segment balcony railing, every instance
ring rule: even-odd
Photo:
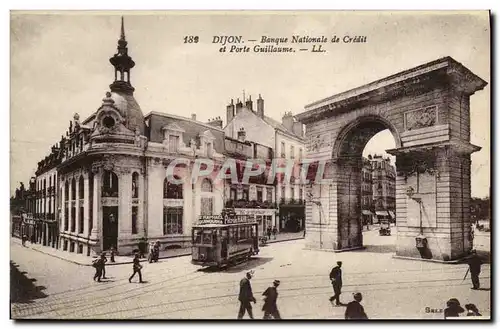
[[[246,200],[227,200],[225,203],[225,207],[228,208],[243,208],[272,209],[276,208],[276,203],[275,203],[268,201],[260,201],[254,200],[250,201]]]
[[[288,199],[282,198],[280,200],[280,205],[305,205],[305,200],[300,199],[286,198]]]

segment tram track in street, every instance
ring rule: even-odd
[[[223,295],[211,296],[206,297],[180,301],[163,303],[153,308],[163,307],[174,304],[209,300],[213,299],[219,301],[224,300],[224,302],[214,303],[177,310],[169,310],[168,314],[201,308],[225,305],[235,305],[237,302],[237,295],[233,294],[227,294]],[[436,283],[462,280],[460,279],[445,279],[441,280],[424,280],[412,281],[390,282],[385,285],[413,283],[417,285],[410,285],[394,287],[390,288],[393,290],[397,290],[417,288],[433,288],[437,285],[422,285],[421,283],[431,282]],[[284,298],[289,298],[304,297],[304,290],[331,289],[331,286],[315,286],[313,287],[280,289],[280,301]],[[306,296],[323,295],[332,295],[330,290],[327,292],[308,292]],[[137,317],[131,317],[127,319],[137,319],[167,313],[164,311]],[[342,291],[345,293],[352,293],[358,291],[357,289],[351,289],[349,288],[361,286],[359,285],[347,285],[344,287],[351,287]],[[379,287],[381,288],[369,289],[364,289],[365,292],[381,291],[385,291],[388,287]],[[135,309],[125,310],[125,312],[139,311],[142,308],[133,308]],[[300,293],[286,294],[290,291],[301,291]],[[381,283],[376,284],[366,284],[363,286],[377,286]],[[468,283],[462,283],[453,286],[463,286],[468,285]],[[98,315],[109,315],[113,312],[106,312]],[[482,279],[490,279],[490,277],[482,277]],[[150,308],[150,306],[144,308]]]

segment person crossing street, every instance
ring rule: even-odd
[[[264,312],[263,319],[271,319],[271,317],[275,319],[281,319],[279,311],[277,307],[277,302],[278,294],[277,289],[280,284],[280,280],[274,280],[272,287],[269,287],[264,291],[263,296],[266,296],[264,304],[262,308]]]
[[[251,319],[254,319],[253,314],[251,302],[257,303],[255,298],[254,298],[250,281],[252,277],[253,273],[252,271],[246,273],[246,276],[240,282],[240,289],[239,294],[240,308],[238,314],[238,319],[242,319],[246,311]]]
[[[476,250],[472,250],[470,258],[468,260],[469,270],[471,275],[471,279],[473,287],[470,289],[477,290],[481,287],[480,286],[479,275],[481,271],[482,260],[481,259],[477,254]]]
[[[134,277],[136,273],[139,275],[139,283],[143,283],[141,269],[142,269],[142,265],[140,263],[139,253],[136,253],[133,260],[133,273],[130,277],[129,280],[130,284],[133,277]]]
[[[340,297],[342,285],[342,269],[341,271],[342,262],[338,261],[336,266],[332,269],[329,276],[331,281],[334,292],[334,295],[329,299],[332,303],[335,299],[335,303],[336,307],[341,305],[340,301]]]

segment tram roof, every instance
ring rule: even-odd
[[[244,222],[246,223],[241,223],[223,224],[210,223],[202,224],[196,224],[191,227],[195,228],[215,228],[226,227],[239,226],[246,225],[257,224],[257,222]]]

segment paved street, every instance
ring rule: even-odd
[[[252,283],[257,303],[254,308],[256,318],[262,318],[262,293],[275,278],[281,280],[278,303],[283,319],[343,319],[344,307],[333,307],[327,299],[333,294],[328,275],[332,265],[338,260],[343,260],[344,287],[341,301],[349,302],[353,291],[361,291],[364,297],[363,304],[369,318],[430,319],[443,317],[442,313],[426,313],[426,308],[442,309],[449,298],[457,298],[462,304],[475,303],[483,315],[490,315],[490,265],[483,265],[481,283],[484,290],[470,290],[470,276],[462,282],[467,266],[463,264],[455,265],[397,259],[392,258],[395,236],[381,238],[376,230],[363,233],[367,250],[342,253],[303,250],[305,240],[298,240],[271,244],[261,249],[261,253],[250,262],[242,264],[221,272],[202,270],[190,263],[190,257],[181,257],[163,260],[155,264],[144,264],[143,275],[146,283],[128,283],[132,266],[128,264],[107,267],[107,275],[110,279],[101,283],[92,282],[94,268],[75,264],[21,246],[11,241],[11,259],[14,264],[15,281],[23,286],[16,289],[20,296],[10,297],[17,301],[12,304],[12,318],[75,319],[189,319],[201,318],[216,319],[235,319],[239,306],[237,299],[239,281],[247,270],[255,269],[255,276]],[[477,236],[478,245],[489,246],[489,236]]]

